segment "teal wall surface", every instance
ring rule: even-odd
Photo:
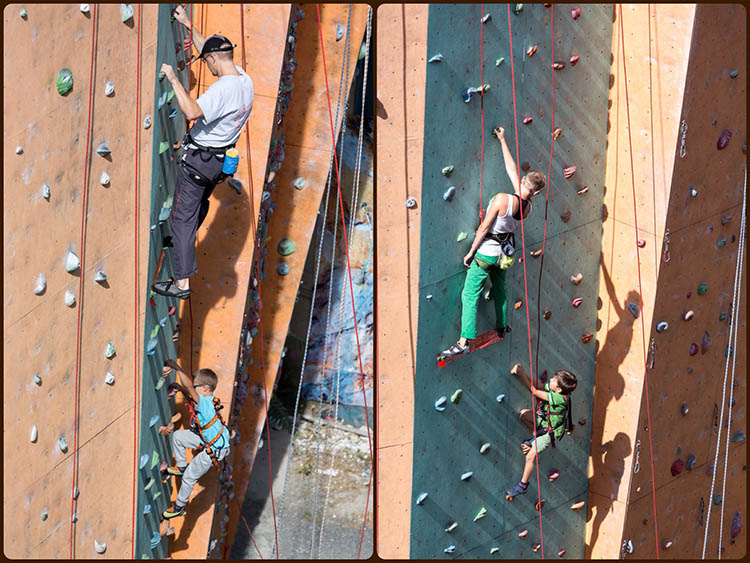
[[[481,132],[479,95],[466,104],[461,94],[465,88],[480,86],[480,37],[481,5],[430,5],[427,58],[442,53],[443,62],[427,64],[421,221],[420,292],[415,389],[414,438],[410,550],[412,558],[540,558],[543,551],[531,551],[540,538],[535,472],[527,494],[508,503],[503,492],[520,480],[524,460],[518,445],[532,434],[517,420],[520,409],[531,408],[531,393],[508,370],[519,361],[528,369],[529,357],[525,308],[513,309],[514,301],[524,299],[523,264],[517,261],[507,276],[510,334],[502,341],[438,369],[435,354],[457,341],[460,325],[460,295],[466,272],[461,260],[470,248],[479,214]],[[585,510],[571,511],[572,503],[586,499],[590,425],[577,425],[578,420],[592,417],[595,340],[583,344],[582,334],[595,333],[602,226],[612,19],[612,5],[582,5],[579,19],[571,17],[572,6],[557,6],[554,12],[554,59],[567,62],[565,68],[555,72],[555,126],[564,130],[554,146],[540,308],[551,311],[551,319],[542,321],[539,355],[534,374],[568,368],[577,375],[579,384],[571,399],[576,431],[540,456],[541,496],[547,501],[542,511],[544,557],[555,557],[562,548],[571,559],[585,556]],[[520,159],[547,175],[551,146],[552,110],[551,8],[526,3],[518,14],[511,13]],[[515,143],[507,5],[484,5],[484,12],[492,16],[483,28],[484,82],[492,86],[484,98],[485,139],[483,208],[495,193],[512,191],[492,128],[503,124],[510,149],[515,154]],[[529,257],[528,251],[542,248],[545,192],[535,197],[533,214],[524,223],[532,344],[536,348],[537,318],[537,287],[542,259]],[[478,334],[495,327],[492,303],[479,299]],[[433,407],[436,400],[462,388],[461,400],[440,413]],[[449,186],[457,187],[453,201],[444,201],[443,194]],[[582,284],[574,287],[569,277],[579,271],[584,275]],[[565,180],[562,168],[577,165],[575,176]],[[554,483],[546,478],[553,467],[562,474]],[[442,175],[442,167],[456,166],[450,178]],[[485,518],[472,522],[482,506],[488,511]],[[521,256],[521,227],[516,232],[517,252]],[[484,456],[478,450],[487,441],[493,446]],[[571,300],[582,296],[584,304],[573,309]],[[576,193],[583,184],[591,187],[584,196]],[[539,48],[530,58],[525,51],[534,44]],[[415,501],[425,491],[429,496],[422,505]],[[574,67],[568,61],[575,53],[581,58]],[[569,209],[572,215],[566,224],[560,216]],[[455,520],[459,527],[449,533],[444,530]],[[459,480],[466,471],[474,471],[470,480]],[[464,241],[456,242],[459,232],[469,233]],[[521,124],[526,115],[534,118],[530,125]],[[517,536],[524,528],[529,530],[525,540]]]

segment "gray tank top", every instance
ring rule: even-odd
[[[521,223],[520,219],[513,218],[513,204],[514,194],[503,194],[501,195],[507,195],[509,199],[507,208],[505,214],[497,217],[490,228],[490,234],[511,233]],[[499,243],[493,239],[485,238],[476,252],[489,256],[498,256],[502,253],[501,248]],[[531,212],[531,201],[527,199],[528,205],[524,220]],[[501,194],[496,194],[493,199]]]

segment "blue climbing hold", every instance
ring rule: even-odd
[[[158,344],[158,339],[154,337],[150,339],[147,345],[147,355],[154,355],[156,348]]]
[[[145,467],[148,462],[149,458],[148,454],[144,454],[140,457],[139,464],[139,468],[142,469]]]

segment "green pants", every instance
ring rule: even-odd
[[[499,256],[487,256],[477,253],[474,257],[491,266],[486,270],[479,265],[476,260],[472,260],[471,265],[467,273],[462,293],[462,311],[461,338],[473,339],[477,337],[476,324],[477,306],[485,281],[489,277],[492,284],[492,294],[496,315],[496,328],[506,327],[507,313],[507,308],[505,282],[506,271],[494,266],[500,258]]]

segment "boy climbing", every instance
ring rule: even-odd
[[[445,359],[469,352],[469,340],[476,338],[476,319],[478,300],[486,279],[490,278],[496,315],[497,335],[501,340],[510,329],[507,325],[507,302],[505,286],[506,271],[514,261],[514,239],[513,232],[523,219],[531,213],[531,198],[546,186],[546,178],[542,172],[535,170],[530,172],[519,180],[517,168],[504,137],[504,128],[498,125],[493,132],[501,144],[505,168],[514,189],[514,194],[498,193],[490,200],[486,215],[479,226],[470,250],[463,259],[463,264],[469,268],[466,277],[462,293],[461,333],[458,342],[440,353],[439,358]]]
[[[517,363],[511,368],[511,374],[521,378],[524,383],[534,395],[537,406],[535,418],[529,409],[523,409],[520,413],[520,420],[533,431],[536,424],[536,444],[533,436],[521,444],[521,450],[525,457],[525,464],[521,481],[512,488],[506,491],[506,500],[512,501],[515,496],[527,493],[529,480],[533,470],[536,456],[550,445],[554,446],[555,441],[560,439],[573,428],[570,401],[570,395],[577,387],[577,377],[568,370],[558,370],[544,387],[544,391],[536,388],[522,366]]]
[[[173,431],[175,418],[165,427],[159,429],[160,434],[172,434],[172,447],[176,462],[175,466],[167,468],[167,473],[171,475],[182,476],[182,481],[175,504],[163,512],[163,516],[168,519],[184,515],[186,506],[195,483],[214,465],[219,469],[219,463],[229,452],[230,434],[217,410],[221,409],[219,399],[213,396],[218,380],[217,376],[211,369],[198,369],[192,379],[182,370],[174,360],[167,360],[166,365],[176,370],[183,390],[188,396],[195,414],[193,429]],[[186,448],[202,448],[188,464],[186,458]]]

